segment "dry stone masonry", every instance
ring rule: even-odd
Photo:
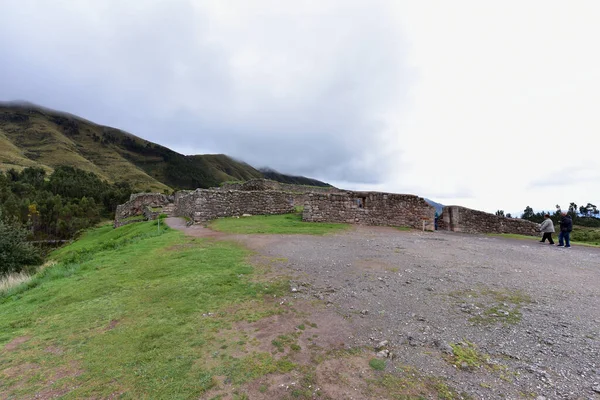
[[[294,206],[303,206],[307,199],[308,193],[335,193],[341,191],[333,186],[327,187],[310,186],[293,184],[287,184],[265,179],[255,179],[244,182],[224,182],[217,190],[225,191],[228,190],[255,191],[264,191],[268,190],[277,191],[283,191],[293,194]]]
[[[309,222],[334,222],[369,225],[404,226],[419,229],[434,230],[435,209],[422,198],[412,195],[371,192],[342,191],[333,187],[318,187],[284,184],[268,180],[254,180],[241,183],[226,183],[220,188],[179,191],[172,196],[156,193],[133,194],[128,202],[117,207],[114,226],[118,227],[133,222],[156,219],[161,214],[172,216],[186,217],[196,224],[221,217],[241,216],[245,214],[264,215],[292,213],[297,205],[304,205],[302,220]],[[472,233],[511,233],[529,235],[538,235],[538,224],[525,220],[500,217],[492,214],[457,206],[449,206],[444,208],[438,220],[438,230]]]
[[[154,208],[162,208],[172,203],[172,198],[163,194],[157,193],[140,193],[138,194],[132,194],[129,201],[121,205],[118,205],[116,209],[114,225],[115,228],[134,222],[141,220],[155,219],[161,213],[151,210]],[[138,215],[141,218],[135,219]]]
[[[370,225],[397,226],[405,226],[419,229],[434,230],[435,208],[430,205],[422,198],[412,195],[394,194],[374,192],[355,192],[347,191],[342,193],[333,193],[327,194],[313,193],[309,194],[304,206],[303,220],[313,222],[335,222]]]
[[[197,189],[196,191],[180,196],[176,196],[175,210],[177,216],[187,217],[196,222],[204,222],[221,217],[236,216],[241,216],[245,214],[258,215],[284,214],[294,212],[294,194],[287,192],[267,190],[263,191],[250,191]]]
[[[471,233],[508,233],[534,236],[538,235],[539,229],[539,225],[530,221],[514,218],[507,218],[488,213],[459,206],[446,206],[438,220],[438,229],[449,231]]]

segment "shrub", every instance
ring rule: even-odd
[[[0,213],[0,277],[12,273],[18,273],[27,269],[27,267],[39,265],[42,260],[39,250],[26,240],[27,234],[26,230],[14,223],[7,222],[2,220],[2,216]]]

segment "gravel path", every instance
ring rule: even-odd
[[[356,226],[346,232],[330,236],[266,235],[230,236],[266,256],[287,259],[281,272],[292,273],[291,295],[300,298],[320,299],[347,319],[351,328],[348,335],[350,345],[375,347],[381,341],[389,341],[384,347],[389,353],[388,371],[408,364],[429,375],[446,378],[449,385],[478,399],[510,398],[559,399],[600,399],[600,249],[585,247],[560,248],[536,242],[451,233],[404,232],[390,228]],[[463,348],[475,347],[482,356],[480,367],[464,362],[456,366],[450,363],[456,343]],[[206,235],[206,228],[190,227],[197,230],[199,236]]]

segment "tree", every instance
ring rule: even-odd
[[[524,211],[524,212],[521,217],[523,219],[530,219],[535,215],[532,208],[529,206],[527,206]]]
[[[588,212],[592,210],[587,210],[589,209],[585,206],[580,206],[579,209],[580,216],[581,215],[585,217],[588,216]]]
[[[511,213],[507,213],[506,216],[506,218],[512,218],[512,217]]]
[[[598,215],[599,212],[598,211],[597,206],[593,204],[588,202],[586,206],[585,205],[586,213],[584,213],[588,216]]]
[[[20,272],[30,266],[39,265],[42,261],[39,250],[26,240],[27,235],[27,231],[17,224],[10,221],[4,221],[0,212],[0,276],[15,272]]]
[[[504,216],[504,211],[502,210],[497,210],[495,214],[497,216],[499,216],[504,217],[505,215]]]
[[[574,219],[577,215],[577,204],[573,202],[571,202],[569,206],[568,212],[567,213]]]

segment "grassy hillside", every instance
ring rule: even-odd
[[[59,165],[73,166],[94,173],[102,178],[112,182],[125,180],[139,190],[161,191],[171,189],[190,189],[214,187],[225,181],[238,180],[245,180],[264,177],[264,174],[245,163],[237,161],[225,155],[206,155],[186,156],[123,131],[93,123],[75,116],[28,105],[6,104],[0,103],[0,170],[13,168],[20,170],[26,167],[39,166],[50,172]],[[281,175],[272,179],[288,182],[286,176]],[[309,180],[311,185],[327,185],[319,181]]]
[[[158,232],[155,222],[128,225],[116,230],[107,226],[91,231],[80,240],[56,253],[54,257],[57,264],[48,268],[27,285],[19,286],[0,298],[0,398],[31,398],[37,393],[42,399],[64,394],[66,398],[108,398],[115,394],[126,393],[125,398],[196,398],[215,385],[214,375],[225,375],[235,382],[240,383],[269,372],[289,370],[294,365],[285,359],[275,360],[270,353],[247,353],[218,366],[207,361],[212,353],[224,345],[242,347],[223,333],[215,342],[215,333],[241,320],[255,320],[278,311],[262,302],[263,296],[281,293],[275,284],[251,282],[253,268],[244,261],[249,252],[236,245],[185,238],[182,233],[166,229]]]

